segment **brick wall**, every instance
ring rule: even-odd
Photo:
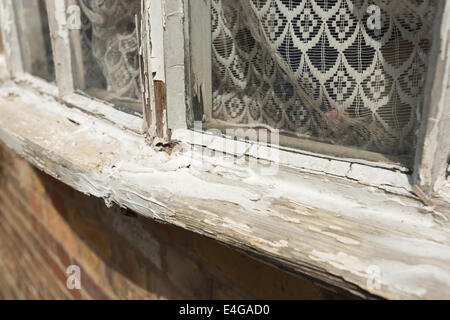
[[[271,299],[319,299],[340,297],[311,283],[264,264],[211,240],[175,227],[163,225],[137,216],[131,212],[114,208],[108,209],[103,201],[81,194],[29,165],[0,143],[0,299],[223,299],[242,298]],[[66,268],[71,265],[78,265],[81,269],[81,290],[68,290],[66,286]]]

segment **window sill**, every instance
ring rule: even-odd
[[[282,165],[275,176],[262,176],[253,169],[242,167],[212,155],[200,158],[198,150],[190,152],[187,144],[180,144],[176,150],[157,151],[147,145],[143,137],[128,130],[121,129],[104,120],[98,119],[75,108],[68,108],[50,98],[11,83],[3,83],[0,89],[0,140],[35,166],[81,192],[104,199],[108,205],[116,203],[147,217],[178,226],[215,239],[253,254],[278,267],[310,278],[326,286],[339,287],[361,297],[404,298],[420,299],[450,298],[450,227],[440,213],[413,198],[338,177],[316,174]]]

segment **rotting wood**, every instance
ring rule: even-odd
[[[340,287],[361,297],[408,298],[417,299],[450,298],[450,228],[448,223],[429,207],[414,199],[393,194],[341,178],[307,173],[282,165],[274,176],[262,176],[256,167],[247,167],[244,162],[236,165],[234,156],[229,159],[212,154],[201,148],[192,148],[182,143],[170,154],[156,151],[146,144],[141,136],[120,129],[75,109],[70,109],[48,98],[11,84],[4,84],[0,90],[0,139],[35,166],[80,191],[104,199],[107,204],[116,203],[141,215],[190,230],[259,256],[264,260],[286,270],[308,277],[324,285]],[[371,270],[380,270],[379,277],[372,278]]]
[[[156,127],[156,137],[167,137],[162,142],[163,145],[167,144],[170,140],[170,135],[168,135],[163,131],[168,130],[164,124],[166,121],[167,107],[166,94],[166,87],[164,81],[154,81],[155,101],[155,107],[156,123],[161,124]]]
[[[161,81],[154,81],[152,65],[152,47],[151,30],[150,7],[150,0],[143,0],[141,3],[142,16],[138,25],[140,29],[138,33],[140,36],[139,43],[140,41],[141,69],[144,101],[144,105],[146,124],[146,128],[148,128],[148,137],[154,146],[161,145],[165,145],[169,143],[171,138],[167,125],[167,109],[165,84]]]
[[[389,298],[449,298],[449,226],[436,207],[424,205],[414,199],[362,185],[364,167],[350,166],[343,177],[355,177],[355,181],[326,175],[320,176],[284,166],[277,175],[269,178],[261,176],[252,168],[247,168],[214,156],[198,157],[205,149],[190,150],[189,145],[179,144],[184,150],[177,149],[170,154],[156,152],[145,144],[140,136],[121,130],[77,110],[68,108],[30,91],[10,85],[0,89],[0,138],[10,147],[36,166],[82,192],[103,198],[107,204],[117,203],[147,217],[173,224],[218,240],[235,247],[258,254],[265,260],[284,269],[310,277],[322,283],[343,288],[363,297],[379,296]],[[381,267],[380,289],[368,287],[368,269],[372,266]],[[440,188],[439,197],[443,207],[448,206],[449,188]],[[168,64],[165,71],[182,70],[182,63]],[[167,10],[165,17],[182,17],[182,12]],[[179,0],[167,0],[166,7]],[[443,98],[443,91],[438,88],[438,97]],[[429,132],[436,132],[431,125],[426,127]],[[42,125],[49,129],[42,133]],[[447,39],[448,34],[443,32],[443,38]],[[177,92],[171,84],[172,92]]]

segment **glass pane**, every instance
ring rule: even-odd
[[[208,127],[208,122],[226,128],[238,126],[253,127],[261,126],[278,129],[287,138],[279,140],[289,145],[342,156],[334,146],[345,146],[353,148],[357,157],[365,151],[381,153],[393,159],[411,158],[415,147],[415,135],[423,104],[424,84],[432,38],[432,29],[437,0],[407,0],[397,1],[371,0],[289,0],[212,0],[212,79],[213,97],[212,110],[205,110],[204,127]]]
[[[138,44],[135,17],[140,7],[140,0],[118,0],[114,1],[96,0],[79,0],[75,2],[80,6],[81,20],[81,30],[71,30],[72,50],[77,61],[75,81],[78,88],[89,95],[112,103],[117,108],[128,112],[142,114],[139,59],[138,54]]]
[[[17,25],[23,63],[25,71],[49,81],[55,81],[55,74],[53,56],[46,4],[44,0],[15,0],[13,2],[15,9]]]

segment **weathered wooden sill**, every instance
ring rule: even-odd
[[[256,168],[243,166],[213,155],[200,156],[201,149],[191,150],[188,145],[179,144],[175,150],[154,150],[146,144],[143,136],[114,126],[74,108],[69,108],[48,97],[10,83],[0,85],[0,139],[32,164],[83,193],[103,198],[107,204],[115,203],[148,217],[202,234],[256,255],[274,265],[310,278],[322,284],[339,287],[362,297],[407,298],[450,298],[450,229],[445,219],[413,198],[389,193],[384,190],[337,177],[309,173],[282,166],[274,176],[261,176]]]

